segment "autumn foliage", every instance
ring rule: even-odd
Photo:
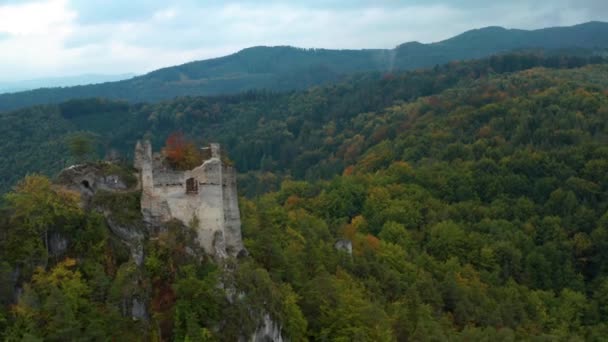
[[[169,164],[176,169],[181,170],[185,170],[194,168],[202,163],[202,155],[193,142],[186,140],[181,132],[176,132],[169,135],[166,141],[163,153]]]

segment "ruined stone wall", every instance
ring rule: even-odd
[[[225,242],[227,250],[231,253],[239,253],[242,249],[241,222],[240,213],[238,205],[238,197],[236,183],[236,170],[232,167],[227,166],[223,174],[223,201],[225,226],[224,230]]]
[[[177,219],[188,225],[197,222],[196,227],[199,243],[207,253],[220,257],[228,255],[237,256],[243,249],[241,234],[241,224],[238,203],[236,184],[236,169],[222,164],[219,154],[219,145],[215,144],[211,146],[212,157],[199,166],[191,170],[183,171],[172,170],[162,165],[159,156],[152,155],[149,141],[136,145],[135,162],[135,167],[140,170],[142,179],[142,193],[141,206],[144,217],[148,223],[152,225],[165,222],[171,219]],[[198,192],[187,191],[187,179],[194,179]]]

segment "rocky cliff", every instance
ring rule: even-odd
[[[149,330],[151,335],[169,336],[168,330],[174,333],[172,323],[163,321],[161,313],[172,308],[179,299],[171,286],[166,285],[174,280],[175,275],[169,276],[180,263],[186,263],[217,268],[221,274],[212,287],[216,293],[215,298],[227,312],[239,311],[247,323],[238,328],[241,332],[234,337],[240,341],[285,341],[280,322],[276,321],[264,308],[252,303],[247,289],[243,290],[239,273],[239,262],[234,256],[246,256],[241,239],[239,209],[237,199],[235,170],[213,157],[194,170],[182,172],[163,169],[153,163],[147,164],[152,154],[143,154],[145,161],[136,160],[137,169],[105,162],[72,166],[62,171],[57,178],[57,186],[80,194],[81,206],[86,210],[102,214],[113,239],[127,252],[128,258],[117,270],[123,280],[119,306],[122,315],[131,318]],[[51,237],[51,253],[58,258],[66,254],[72,242],[70,237],[55,233]],[[213,324],[213,334],[221,335],[220,331],[231,324],[232,317],[218,317]],[[198,184],[197,193],[187,192],[186,186],[189,178],[195,178]],[[155,276],[158,263],[177,263]],[[164,250],[170,252],[172,261],[159,260],[159,253]],[[138,144],[139,149],[150,145]]]

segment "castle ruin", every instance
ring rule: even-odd
[[[219,144],[210,144],[209,148],[211,153],[210,158],[204,160],[202,164],[191,170],[182,171],[174,170],[165,163],[163,156],[159,153],[153,153],[150,141],[138,142],[135,149],[134,167],[139,170],[142,191],[141,202],[141,208],[144,219],[149,225],[157,225],[172,219],[176,219],[196,229],[199,243],[207,253],[219,258],[223,258],[227,256],[237,256],[246,252],[243,246],[241,235],[241,223],[238,203],[236,183],[236,170],[231,166],[227,165],[221,161]]]

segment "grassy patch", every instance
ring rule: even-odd
[[[129,188],[136,186],[137,182],[137,178],[135,174],[135,170],[127,165],[121,165],[110,163],[100,163],[100,168],[104,176],[115,175],[119,177]]]

